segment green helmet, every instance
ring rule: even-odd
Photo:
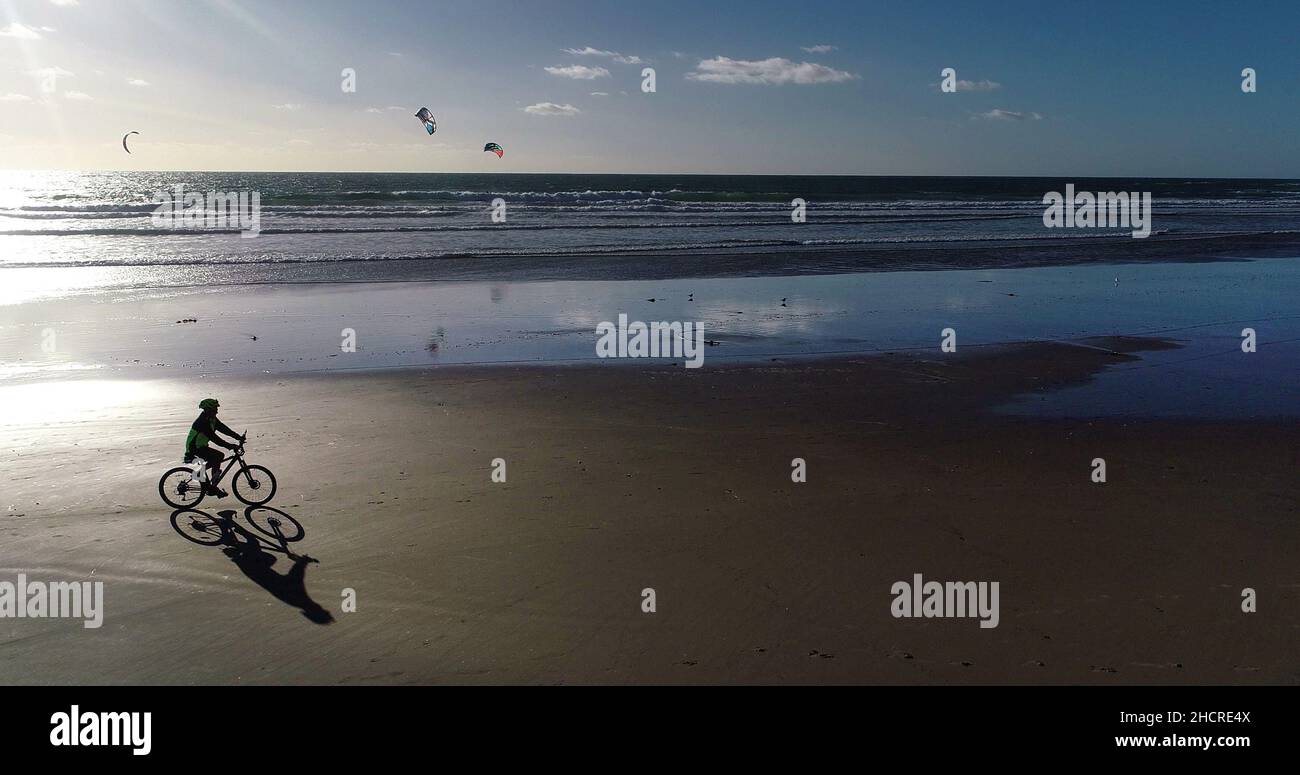
[[[217,399],[213,398],[206,398],[198,403],[199,408],[205,410],[214,410],[219,407],[219,403]]]

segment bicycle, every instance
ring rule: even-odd
[[[230,480],[234,494],[240,501],[251,506],[260,506],[272,500],[278,486],[272,472],[264,466],[247,464],[243,457],[244,446],[242,441],[224,463],[225,467],[220,472],[220,480],[226,480],[229,472],[238,464],[239,469]],[[172,468],[163,474],[158,484],[159,494],[164,502],[175,509],[193,509],[207,496],[207,470],[206,461],[197,458],[193,463]]]

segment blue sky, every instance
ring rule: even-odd
[[[1300,12],[1298,3],[1097,2],[1076,6],[1037,2],[628,2],[505,2],[208,0],[0,0],[0,168],[797,173],[1005,175],[1300,176],[1300,52],[1294,43]],[[946,95],[937,88],[945,66],[975,87]],[[436,114],[440,131],[429,138],[411,114],[425,104]],[[1258,92],[1245,95],[1240,88],[1243,67],[1257,69]],[[656,69],[656,92],[640,91],[644,66]],[[356,92],[341,90],[345,66],[356,70]],[[489,140],[507,148],[504,160],[480,151]],[[121,135],[136,129],[131,156],[121,150]]]

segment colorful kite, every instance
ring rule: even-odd
[[[422,121],[427,132],[430,135],[434,134],[437,128],[436,121],[434,117],[427,107],[422,107],[414,116]]]
[[[502,158],[505,150],[498,144],[494,142],[489,142],[484,147],[484,152],[494,152],[500,158]]]

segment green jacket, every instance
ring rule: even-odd
[[[193,454],[196,450],[208,447],[210,442],[214,442],[222,446],[232,447],[215,434],[217,430],[229,436],[238,438],[238,434],[225,425],[213,415],[209,417],[208,412],[204,412],[193,422],[186,441],[185,450],[187,454]]]

